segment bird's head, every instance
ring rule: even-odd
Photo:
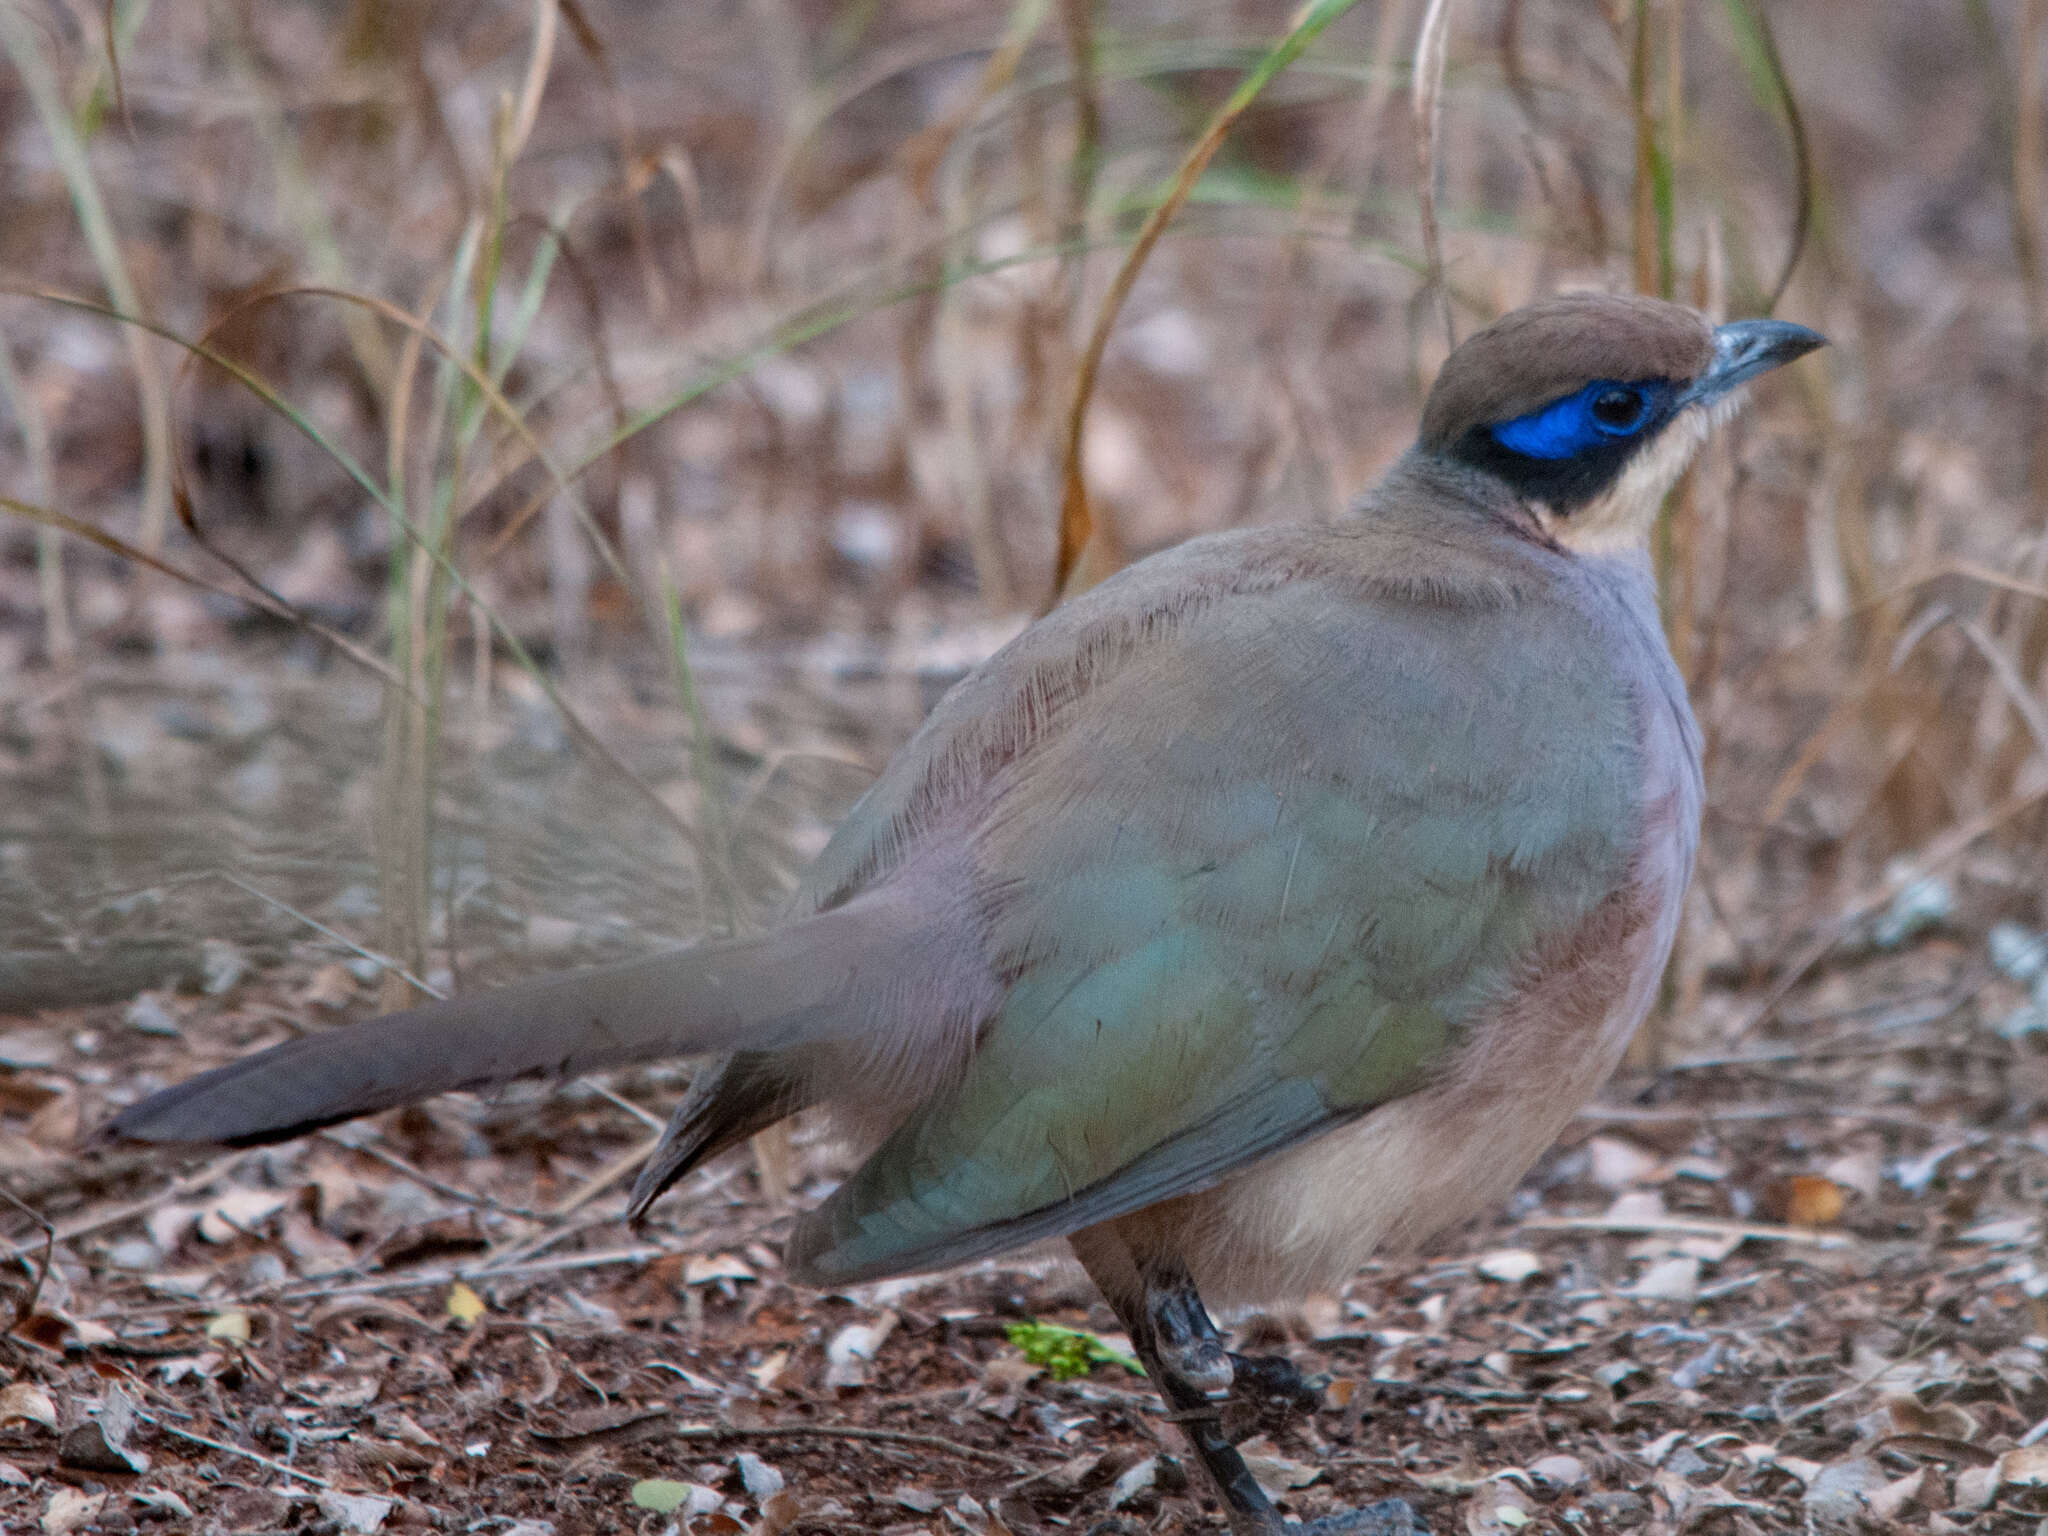
[[[1693,458],[1714,424],[1732,411],[1745,382],[1825,344],[1823,336],[1802,326],[1774,320],[1739,321],[1715,327],[1690,308],[1653,299],[1596,294],[1573,294],[1546,299],[1515,311],[1458,345],[1444,364],[1425,407],[1418,447],[1501,483],[1556,543],[1585,554],[1642,545],[1668,492]]]

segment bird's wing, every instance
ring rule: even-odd
[[[948,698],[819,864],[817,900],[881,877],[942,825],[966,829],[986,965],[1007,984],[959,1080],[919,1108],[798,1231],[789,1250],[793,1277],[828,1284],[948,1265],[1084,1226],[1215,1182],[1232,1169],[1424,1083],[1487,1000],[1502,996],[1537,943],[1572,927],[1625,879],[1643,763],[1637,745],[1644,682],[1614,658],[1597,611],[1523,586],[1389,594],[1328,550],[1329,533],[1233,541],[1152,562],[1076,601]]]

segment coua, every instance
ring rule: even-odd
[[[1702,798],[1699,736],[1660,627],[1646,545],[1661,502],[1744,382],[1823,344],[1814,331],[1772,320],[1713,326],[1689,309],[1648,299],[1572,294],[1517,310],[1455,349],[1429,395],[1416,444],[1341,523],[1214,533],[1137,563],[1039,621],[954,688],[840,827],[773,931],[426,1007],[295,1041],[202,1075],[125,1109],[109,1130],[136,1141],[246,1144],[272,1140],[444,1091],[690,1053],[709,1057],[631,1196],[635,1215],[687,1170],[788,1114],[821,1105],[870,1151],[855,1173],[797,1225],[786,1254],[793,1280],[830,1287],[961,1263],[1063,1236],[1102,1291],[1225,1500],[1233,1533],[1391,1533],[1414,1529],[1398,1500],[1299,1526],[1282,1521],[1221,1429],[1217,1399],[1254,1364],[1229,1355],[1204,1303],[1274,1302],[1340,1284],[1377,1248],[1418,1241],[1499,1199],[1610,1072],[1654,998],[1693,865]]]

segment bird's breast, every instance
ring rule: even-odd
[[[1501,995],[1472,1020],[1463,1046],[1430,1085],[1245,1171],[1219,1187],[1175,1203],[1197,1282],[1215,1302],[1264,1301],[1337,1288],[1376,1251],[1411,1246],[1498,1203],[1610,1074],[1654,1001],[1678,928],[1695,852],[1702,799],[1697,732],[1676,676],[1660,641],[1636,692],[1641,780],[1626,838],[1629,854],[1620,878],[1574,925],[1534,945]]]

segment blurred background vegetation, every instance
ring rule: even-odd
[[[1279,3],[903,0],[398,4],[0,0],[0,1015],[283,974],[289,1007],[446,983],[753,922],[938,690],[1050,601],[1076,372],[1120,266],[1217,112],[1303,16]],[[1729,317],[1772,311],[1827,331],[1834,348],[1776,381],[1673,499],[1659,545],[1670,633],[1710,738],[1707,848],[1664,1042],[1730,1042],[1905,893],[1944,924],[2042,926],[2048,712],[2047,4],[2042,0],[1368,0],[1309,11],[1320,31],[1223,136],[1116,313],[1080,441],[1089,500],[1127,553],[1247,521],[1335,518],[1403,447],[1448,340],[1537,295],[1572,285],[1661,292]]]

